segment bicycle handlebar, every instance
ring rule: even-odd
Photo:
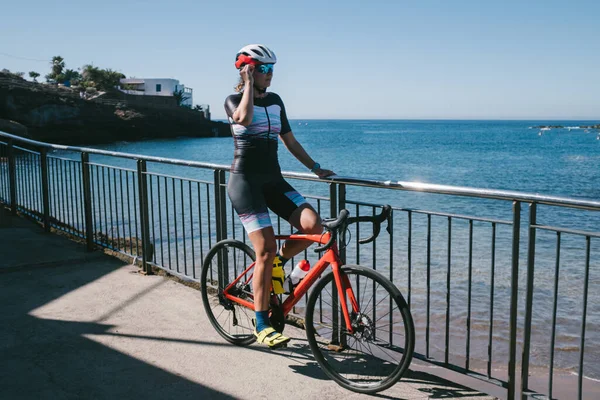
[[[314,252],[320,252],[329,249],[335,240],[336,240],[337,234],[342,226],[344,230],[349,224],[360,222],[372,222],[374,231],[372,236],[368,238],[359,240],[360,245],[371,242],[379,235],[382,222],[388,218],[391,212],[391,205],[386,205],[382,207],[382,211],[380,214],[373,216],[369,216],[349,217],[349,211],[345,209],[342,209],[338,217],[334,219],[329,219],[322,222],[323,227],[331,233],[331,236],[329,240],[325,245],[315,248]]]

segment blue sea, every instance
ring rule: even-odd
[[[293,133],[314,160],[341,176],[392,181],[412,181],[490,189],[499,189],[600,201],[600,132],[590,129],[554,129],[542,131],[535,126],[546,125],[578,126],[598,124],[598,121],[453,121],[429,120],[291,120]],[[465,346],[465,322],[467,315],[469,220],[454,219],[449,229],[447,217],[432,216],[431,225],[431,357],[443,358],[446,306],[448,259],[451,265],[450,285],[452,293],[450,339],[450,361],[461,364]],[[377,263],[386,275],[392,270],[393,280],[406,295],[408,288],[408,209],[450,213],[501,221],[512,221],[512,202],[357,187],[348,187],[348,200],[390,205],[406,210],[395,212],[393,261],[364,259],[372,248],[366,248],[354,262]],[[586,254],[586,237],[564,234],[561,238],[558,293],[555,368],[567,371],[577,371],[583,315],[583,290]],[[538,231],[536,242],[536,259],[532,341],[532,367],[548,368],[556,257],[556,232]],[[473,235],[471,341],[471,358],[486,360],[491,278],[491,223],[473,223]],[[95,147],[108,150],[229,165],[232,159],[233,139],[227,138],[184,138],[117,143]],[[511,226],[499,224],[496,233],[494,313],[494,343],[500,343],[493,351],[495,361],[506,366],[510,284]],[[590,242],[590,260],[588,306],[586,310],[584,375],[600,379],[600,239],[592,238]],[[427,215],[415,213],[412,221],[411,290],[417,335],[423,335],[426,328],[425,305],[427,249]],[[591,232],[600,232],[600,212],[545,206],[539,206],[537,223]],[[519,279],[520,309],[523,308],[527,260],[528,206],[523,204]],[[197,169],[150,164],[148,170],[179,176],[200,178]],[[292,181],[293,186],[306,195],[328,196],[327,185],[301,181]],[[279,154],[283,171],[306,172],[305,168],[280,144]],[[368,207],[359,209],[351,205],[351,212],[372,212]],[[111,164],[133,166],[132,162],[111,160]],[[471,360],[471,368],[484,368],[485,364]],[[523,313],[519,313],[519,338],[522,334]],[[424,343],[418,342],[417,351],[425,353]],[[451,228],[452,244],[448,245],[448,233]]]
[[[494,189],[503,189],[600,200],[600,140],[597,140],[598,130],[578,130],[556,129],[542,132],[532,127],[550,123],[546,121],[439,121],[419,120],[415,121],[395,120],[291,120],[293,133],[310,155],[324,167],[334,170],[338,175],[389,180],[414,181]],[[212,138],[200,139],[179,138],[166,140],[154,140],[131,143],[122,142],[96,147],[111,150],[225,164],[231,164],[233,145],[232,138]],[[304,167],[280,145],[280,162],[283,170],[305,172]],[[599,121],[551,121],[552,125],[575,126],[597,124]]]

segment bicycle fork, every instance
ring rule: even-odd
[[[355,334],[352,322],[351,313],[357,315],[360,313],[359,306],[350,283],[348,276],[341,271],[340,265],[336,263],[332,265],[336,290],[332,290],[333,322],[331,343],[328,346],[330,350],[341,351],[347,347],[346,338],[346,334],[342,334],[339,324],[338,317],[338,307],[341,306],[342,316],[344,320],[345,329],[345,333],[350,334]],[[351,306],[351,311],[349,308],[349,302]],[[341,299],[341,304],[337,304]]]

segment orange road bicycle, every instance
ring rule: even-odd
[[[272,293],[270,303],[270,320],[276,331],[283,332],[286,317],[302,297],[315,285],[306,302],[304,324],[310,348],[322,370],[344,388],[361,393],[375,393],[389,388],[401,378],[411,363],[415,340],[414,325],[407,303],[396,286],[375,270],[356,265],[344,265],[339,256],[337,237],[352,223],[373,222],[373,235],[358,242],[369,243],[379,235],[381,223],[390,216],[391,206],[385,206],[380,215],[351,217],[346,209],[342,210],[337,218],[323,220],[324,234],[293,234],[275,236],[279,240],[306,240],[320,244],[314,251],[323,253],[318,261],[285,299]],[[243,242],[228,239],[219,242],[210,249],[203,263],[201,281],[203,303],[211,323],[221,336],[234,345],[246,346],[254,342],[253,328],[254,308],[252,288],[252,275],[256,253]],[[332,270],[324,275],[330,265]]]

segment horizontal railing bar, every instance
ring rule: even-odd
[[[125,171],[136,173],[137,173],[137,170],[123,167],[112,166],[110,165],[98,163],[89,162],[88,165],[91,166],[96,166],[111,169]]]
[[[213,185],[215,183],[211,181],[206,181],[193,179],[182,177],[180,177],[164,174],[149,172],[145,172],[144,175],[151,176],[162,177],[180,180],[188,182],[200,183]]]
[[[153,156],[148,156],[137,154],[126,153],[95,149],[91,148],[63,145],[51,144],[23,138],[0,131],[0,136],[16,141],[44,148],[55,150],[78,152],[85,152],[90,154],[94,154],[128,159],[137,160],[145,160],[150,162],[154,162],[177,165],[196,167],[209,169],[230,170],[230,166],[224,165],[191,161]]]
[[[79,163],[81,163],[81,161],[76,159],[64,158],[63,157],[51,156],[49,153],[47,157],[55,160],[68,161]]]
[[[566,207],[600,211],[600,201],[584,200],[534,194],[512,191],[475,188],[415,182],[372,180],[349,177],[336,176],[325,178],[319,178],[313,174],[292,172],[282,172],[284,177],[313,181],[323,181],[341,184],[379,188],[450,195],[454,195],[512,201],[516,201]],[[138,160],[143,160],[167,164],[230,171],[230,165],[196,162],[169,158],[117,152],[81,147],[51,144],[24,138],[6,133],[0,131],[0,136],[15,141],[49,149],[80,152]]]
[[[40,155],[40,152],[25,148],[15,145],[14,148],[24,152],[30,153],[36,155]]]
[[[396,211],[409,212],[421,214],[455,218],[460,219],[484,222],[494,223],[506,225],[512,225],[512,221],[508,221],[492,219],[488,219],[480,217],[469,216],[465,215],[448,213],[436,212],[424,210],[396,207],[391,208]],[[346,204],[352,204],[361,206],[376,207],[382,207],[382,204],[371,203],[367,202],[360,201],[346,200]]]
[[[535,202],[542,204],[600,211],[600,201],[584,200],[542,195],[513,191],[485,189],[415,182],[370,180],[337,176],[334,178],[325,178],[321,180],[330,180],[336,183],[341,183],[360,186],[379,188],[386,188],[398,190],[421,192],[483,198],[511,201],[518,201],[530,203]],[[284,176],[295,177],[297,174],[286,173]]]
[[[372,207],[382,207],[382,205],[380,204],[367,202],[363,201],[359,201],[349,200],[347,198],[346,203],[348,204],[352,204],[361,206]]]
[[[303,195],[303,197],[312,199],[325,201],[329,201],[331,200],[327,197],[314,195]]]
[[[481,222],[486,222],[499,224],[506,225],[512,225],[512,221],[499,220],[493,219],[488,219],[480,217],[476,217],[458,214],[435,212],[423,210],[416,209],[394,208],[396,210],[400,211],[411,212],[419,214],[433,215],[434,216],[449,217],[459,219],[469,220]]]
[[[531,225],[532,229],[533,228],[550,231],[557,232],[572,234],[584,236],[588,236],[598,238],[600,238],[600,232],[594,232],[584,231],[566,228],[562,228],[542,225]]]

